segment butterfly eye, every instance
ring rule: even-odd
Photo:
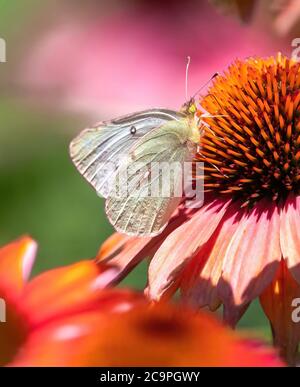
[[[133,136],[135,134],[137,129],[136,128],[135,126],[131,126],[130,131],[130,132]]]

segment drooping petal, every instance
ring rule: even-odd
[[[282,362],[277,358],[272,350],[262,346],[254,346],[242,339],[233,332],[223,327],[219,322],[204,314],[196,315],[188,310],[164,305],[157,305],[153,307],[140,306],[124,314],[91,312],[64,319],[58,324],[54,322],[35,331],[31,336],[20,354],[11,365],[24,366],[30,365],[39,366],[283,366]]]
[[[34,261],[37,248],[37,243],[28,236],[24,236],[0,248],[0,294],[4,297],[9,297],[9,300],[19,296],[30,274],[32,266]]]
[[[260,298],[261,304],[266,314],[270,321],[274,338],[274,343],[280,350],[281,354],[291,365],[295,365],[298,347],[300,340],[300,286],[295,280],[287,267],[286,263],[282,258],[282,260],[275,276],[271,284],[264,291]]]
[[[184,300],[196,307],[208,306],[213,310],[217,308],[221,302],[218,292],[218,285],[222,274],[223,260],[226,250],[234,233],[239,226],[239,222],[243,214],[243,210],[240,209],[240,203],[233,204],[229,207],[212,237],[201,249],[184,271],[181,283],[181,287],[183,294]]]
[[[151,245],[154,241],[147,237],[140,238],[118,233],[115,233],[107,239],[101,247],[95,260],[100,263],[107,262],[113,267],[115,268],[115,277],[112,277],[112,284],[116,283],[122,279],[129,272],[143,259],[151,254]]]
[[[119,297],[118,293],[112,296],[102,290],[110,276],[114,276],[114,269],[103,265],[98,265],[93,261],[82,261],[78,263],[64,267],[51,270],[41,274],[28,283],[22,295],[22,300],[21,307],[28,320],[31,327],[37,326],[53,319],[58,319],[64,316],[84,312],[98,306],[104,308],[108,302],[116,302],[115,297]],[[130,297],[126,300],[130,303]],[[140,297],[135,294],[135,298]],[[105,280],[103,283],[103,276]]]
[[[231,324],[235,324],[237,318],[239,318],[241,313],[237,311],[237,307],[242,308],[260,294],[272,280],[275,274],[281,258],[281,253],[279,237],[280,223],[279,212],[276,203],[272,203],[262,200],[248,213],[243,216],[228,246],[223,260],[222,275],[222,283],[219,287],[219,294],[224,304],[225,317]]]
[[[217,199],[201,208],[190,220],[175,230],[164,242],[156,253],[151,262],[149,268],[149,279],[148,294],[151,299],[158,300],[164,295],[170,292],[175,285],[186,264],[199,252],[201,248],[210,238],[218,226],[230,202],[231,201],[222,201]]]
[[[186,211],[183,207],[179,207],[175,212],[168,225],[162,233],[155,237],[131,237],[123,234],[117,233],[114,234],[103,243],[96,258],[97,262],[106,262],[116,269],[116,274],[114,278],[112,278],[112,283],[116,283],[122,279],[142,260],[147,257],[151,257],[157,250],[161,244],[169,234],[192,216],[193,210]]]
[[[286,261],[288,267],[296,280],[300,283],[300,196],[295,196],[294,194],[290,194],[283,207],[281,215],[280,234],[280,238],[282,253],[283,256]]]

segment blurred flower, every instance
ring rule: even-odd
[[[300,4],[298,0],[217,0],[210,0],[214,5],[227,14],[237,16],[243,21],[252,22],[257,26],[267,26],[278,36],[295,36],[295,34],[299,33],[300,11]]]
[[[52,326],[45,327],[36,332],[31,339],[29,348],[25,356],[21,356],[13,365],[62,366],[228,366],[284,366],[272,350],[256,342],[245,340],[224,327],[211,317],[204,314],[196,315],[188,310],[165,305],[158,305],[150,308],[145,305],[136,307],[127,312],[121,313],[105,313],[95,310],[73,317],[65,317],[62,321],[59,329]],[[45,357],[45,347],[47,353]]]
[[[158,365],[200,365],[279,366],[283,365],[272,350],[236,335],[209,316],[202,315],[196,316],[194,312],[165,305],[149,307],[140,294],[123,290],[102,290],[109,277],[111,269],[100,266],[91,261],[84,261],[68,266],[48,271],[27,282],[36,252],[36,243],[28,237],[24,237],[0,249],[0,298],[6,302],[6,323],[1,313],[0,332],[0,365],[19,366],[69,366]]]
[[[243,21],[248,21],[251,17],[253,13],[257,0],[210,0],[210,2],[221,10],[225,13],[230,15],[233,14],[237,16]]]
[[[273,23],[274,27],[278,34],[282,36],[287,34],[297,27],[299,33],[300,15],[300,4],[298,0],[270,0],[270,7],[273,12]]]
[[[61,24],[56,22],[51,29],[39,33],[36,45],[31,41],[26,57],[21,62],[20,76],[22,84],[26,86],[33,96],[37,93],[39,102],[44,97],[59,107],[91,112],[97,119],[150,107],[157,106],[179,107],[184,101],[184,90],[186,57],[191,55],[192,61],[189,84],[192,93],[203,84],[217,71],[230,63],[233,57],[246,57],[252,55],[269,55],[290,46],[284,40],[274,39],[264,31],[263,26],[259,29],[241,25],[236,21],[220,15],[206,2],[187,2],[183,7],[181,2],[168,2],[166,7],[146,0],[109,11],[98,8],[87,18],[72,15],[72,20],[63,15]]]
[[[0,365],[32,365],[46,363],[50,365],[60,359],[68,358],[69,347],[65,347],[65,342],[71,339],[75,340],[83,334],[88,334],[94,337],[96,325],[100,322],[94,317],[103,313],[120,312],[130,309],[134,304],[143,302],[142,296],[128,291],[106,291],[102,289],[108,281],[112,270],[104,267],[95,265],[94,261],[84,261],[68,266],[48,271],[27,282],[35,256],[37,245],[30,237],[24,237],[5,246],[0,249],[0,297],[2,301],[1,306],[5,304],[5,308],[1,308],[0,323]],[[81,341],[76,347],[76,353],[79,360],[81,354],[85,351],[83,347],[85,343]],[[84,333],[78,321],[86,324]]]
[[[271,320],[276,344],[285,348],[281,351],[290,359],[295,358],[299,337],[295,332],[298,328],[287,313],[274,314],[270,306],[274,297],[287,304],[291,299],[285,299],[287,289],[293,289],[293,294],[299,289],[300,275],[300,194],[300,122],[299,118],[300,100],[300,64],[279,55],[277,59],[271,57],[267,59],[250,58],[246,61],[236,61],[223,76],[218,76],[201,104],[215,118],[204,118],[211,128],[203,134],[198,160],[205,162],[204,185],[206,194],[204,206],[197,211],[179,209],[164,232],[155,238],[132,238],[115,234],[101,247],[98,257],[99,262],[111,262],[119,271],[114,281],[118,280],[143,258],[150,256],[148,294],[151,299],[159,300],[174,293],[177,288],[181,288],[185,300],[197,306],[208,306],[213,310],[223,303],[225,320],[234,326],[254,298],[262,296],[264,308]],[[276,277],[282,258],[288,267],[277,275],[284,278],[278,286],[270,286]],[[289,324],[289,329],[284,337],[281,331],[282,324]],[[294,278],[291,286],[289,270]],[[281,324],[278,319],[284,320]]]

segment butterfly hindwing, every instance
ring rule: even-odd
[[[110,221],[117,231],[131,235],[146,236],[159,234],[166,226],[172,214],[182,200],[182,195],[177,194],[182,193],[183,181],[183,162],[191,161],[197,148],[189,143],[189,122],[187,117],[167,122],[149,132],[139,140],[131,149],[128,156],[119,169],[114,182],[116,189],[111,192],[106,201],[106,213]],[[165,165],[170,167],[168,174],[164,169],[157,169],[153,176],[153,164],[157,167]],[[166,192],[162,190],[161,182],[169,184]],[[158,180],[159,194],[155,191],[153,196],[153,186],[157,187]],[[126,182],[126,190],[123,189]]]

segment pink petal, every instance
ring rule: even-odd
[[[149,281],[148,294],[152,299],[159,300],[165,293],[171,289],[179,277],[184,267],[199,251],[203,245],[207,242],[218,226],[230,202],[230,201],[215,200],[200,209],[190,220],[178,228],[166,239],[157,252],[151,262],[149,268]]]
[[[113,234],[101,247],[96,259],[100,262],[107,262],[116,269],[115,274],[111,279],[111,285],[121,280],[142,260],[148,257],[152,257],[166,237],[175,229],[178,227],[190,217],[194,210],[190,210],[186,211],[182,206],[176,210],[167,227],[161,234],[155,237],[132,237],[117,233]]]
[[[224,305],[226,315],[236,314],[236,307],[244,308],[249,302],[260,294],[273,279],[281,257],[280,241],[279,240],[280,220],[278,208],[276,204],[262,200],[248,213],[243,216],[233,236],[224,256],[223,265],[222,283],[219,288],[219,293]],[[237,312],[239,318],[241,312]]]
[[[120,299],[117,304],[113,304],[113,308],[121,306],[124,307],[124,303],[130,303],[132,293],[134,300],[138,297],[132,292],[123,293],[117,290],[115,291],[105,290],[101,287],[106,285],[106,280],[111,274],[111,269],[106,267],[106,265],[98,265],[92,260],[83,260],[76,263],[46,271],[40,274],[27,283],[22,293],[22,298],[19,307],[26,318],[27,323],[29,327],[36,327],[59,318],[85,312],[92,309],[98,310],[109,304],[112,300],[114,302],[115,298]]]
[[[37,253],[38,247],[37,243],[33,240],[30,240],[28,244],[26,251],[24,253],[22,267],[23,277],[25,281],[28,281],[30,276],[35,259]]]
[[[284,206],[281,214],[280,233],[280,239],[283,257],[286,259],[287,265],[296,280],[300,283],[300,196],[295,196],[294,194],[290,194]]]
[[[115,233],[109,238],[102,245],[96,258],[99,263],[108,262],[113,267],[115,268],[115,275],[111,277],[110,284],[114,284],[121,280],[144,258],[149,254],[151,249],[148,245],[151,244],[151,238],[147,237],[145,238],[131,237],[123,234]]]
[[[239,222],[244,211],[240,210],[239,204],[233,204],[228,209],[213,236],[201,249],[185,270],[181,284],[181,288],[183,292],[184,299],[189,303],[197,307],[209,306],[213,310],[217,308],[221,301],[219,296],[217,287],[222,274],[223,260],[226,250],[234,233],[239,225]]]

